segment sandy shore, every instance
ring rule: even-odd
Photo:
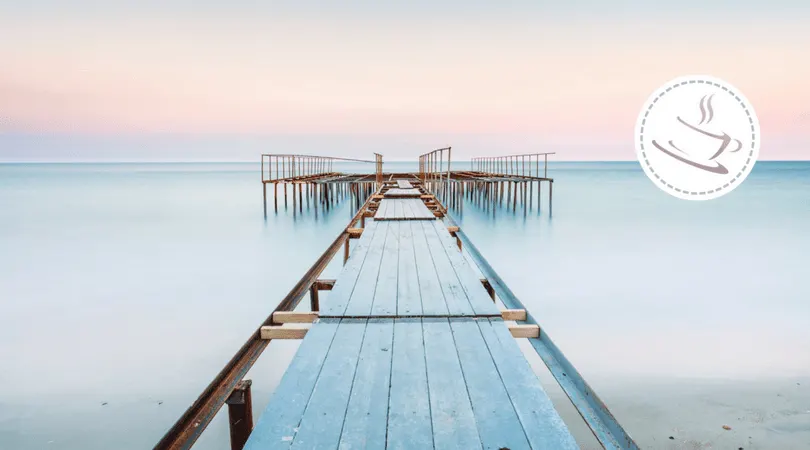
[[[751,381],[673,379],[666,380],[632,380],[592,382],[593,387],[642,449],[733,449],[755,450],[760,449],[789,450],[810,449],[810,378],[793,378]],[[583,450],[601,449],[560,389],[544,383]]]

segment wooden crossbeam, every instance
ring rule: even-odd
[[[512,325],[508,326],[508,328],[514,338],[538,338],[540,334],[540,330],[539,325],[533,324],[521,324],[517,325]]]
[[[263,326],[260,330],[261,339],[267,340],[276,339],[303,339],[308,331],[309,327],[295,326]]]
[[[347,228],[346,232],[350,235],[348,236],[352,239],[355,239],[360,238],[364,230],[363,228]]]

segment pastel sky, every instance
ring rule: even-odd
[[[664,81],[686,74],[707,74],[722,78],[737,86],[755,106],[763,130],[762,159],[810,159],[810,3],[804,0],[722,1],[585,0],[571,3],[530,0],[407,0],[232,1],[148,0],[133,2],[78,0],[0,0],[0,160],[105,160],[182,159],[255,160],[261,151],[363,156],[374,150],[396,159],[411,158],[433,148],[452,145],[459,157],[558,150],[560,160],[633,160],[632,136],[636,118],[646,98]]]

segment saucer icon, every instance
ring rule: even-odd
[[[645,173],[659,188],[679,198],[694,200],[706,200],[722,196],[739,186],[752,169],[759,152],[759,123],[751,105],[738,89],[723,81],[712,77],[698,76],[677,78],[665,84],[651,95],[641,112],[636,125],[635,144],[638,159]]]

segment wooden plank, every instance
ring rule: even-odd
[[[365,232],[358,242],[358,245],[350,255],[349,260],[337,280],[335,287],[325,302],[326,307],[321,309],[321,316],[342,316],[350,303],[366,295],[370,304],[373,293],[374,283],[376,282],[383,245],[387,234],[389,222],[373,222],[374,233]],[[353,261],[355,254],[359,250],[361,245],[365,246],[364,258],[362,262]],[[371,239],[364,242],[367,236]]]
[[[278,324],[291,323],[312,323],[318,318],[319,314],[317,311],[310,312],[282,311],[277,311],[273,313],[273,322]]]
[[[399,225],[399,250],[398,254],[399,258],[398,269],[396,312],[397,315],[419,315],[423,314],[418,275],[417,263],[415,258],[414,245],[414,239],[410,222],[404,222]]]
[[[413,220],[415,217],[414,209],[412,206],[412,202],[410,201],[406,201],[408,202],[403,202],[404,218],[407,220]]]
[[[367,326],[344,423],[339,446],[341,450],[385,448],[388,413],[388,399],[390,382],[394,324],[390,319],[369,319]]]
[[[379,220],[384,219],[386,212],[388,204],[387,202],[383,201],[381,201],[374,216],[375,220]]]
[[[414,188],[408,180],[397,180],[397,184],[398,188],[405,189],[409,189]]]
[[[442,315],[449,314],[445,299],[431,254],[424,233],[422,226],[418,223],[411,222],[407,224],[411,231],[414,256],[417,269],[418,286],[420,295],[422,313],[426,315]]]
[[[308,402],[338,327],[340,319],[325,319],[314,325],[303,341],[276,389],[267,407],[257,422],[243,450],[265,450],[288,449]]]
[[[421,319],[395,319],[394,334],[393,356],[391,372],[391,384],[388,402],[389,407],[387,449],[432,449],[433,445],[427,375],[425,364],[425,347],[423,341]]]
[[[444,226],[439,220],[431,223],[425,223],[424,226],[428,227],[432,227],[439,238],[441,245],[448,257],[462,285],[469,302],[476,314],[481,315],[500,313],[480,281],[480,278],[473,270],[459,250],[455,241]],[[429,234],[429,229],[425,231]]]
[[[479,328],[499,373],[531,446],[534,450],[573,450],[579,448],[517,344],[504,325],[503,321],[496,319],[478,321]]]
[[[445,319],[424,319],[422,323],[425,346],[425,357],[430,396],[430,410],[432,422],[433,440],[437,449],[448,449],[467,450],[481,447],[481,442],[457,353],[449,322]]]
[[[404,214],[403,207],[406,200],[402,199],[397,199],[395,200],[388,200],[390,201],[394,201],[395,210],[393,218],[398,218],[396,219],[404,218]]]
[[[519,450],[531,448],[519,419],[480,331],[475,319],[456,319],[449,321],[473,409],[480,438],[484,448]]]
[[[514,338],[538,338],[540,334],[540,329],[538,325],[534,324],[525,324],[521,325],[509,325],[508,328],[509,331]]]
[[[415,215],[416,219],[434,220],[435,216],[420,199],[409,199],[413,206],[416,214]]]
[[[421,196],[421,192],[417,189],[412,188],[408,189],[392,188],[385,192],[384,197],[387,198],[417,198]]]
[[[464,315],[469,316],[474,315],[474,311],[469,301],[462,285],[445,251],[443,250],[441,241],[438,235],[433,228],[432,224],[427,222],[420,222],[423,237],[426,241],[439,281],[439,285],[444,296],[449,315]]]
[[[262,339],[268,339],[272,340],[277,339],[303,339],[310,328],[299,325],[296,326],[264,326],[260,328],[260,335]]]
[[[399,250],[399,231],[401,224],[400,222],[392,222],[389,226],[387,236],[385,242],[377,280],[372,303],[369,310],[361,310],[376,316],[388,315],[392,316],[396,314],[397,308],[397,302]],[[350,305],[349,310],[355,311]]]
[[[525,321],[527,316],[526,309],[506,309],[501,311],[501,315],[503,320],[508,321]]]
[[[320,374],[300,423],[298,431],[293,440],[291,450],[334,448],[338,446],[339,441],[360,352],[365,332],[367,320],[342,319],[322,368]]]

